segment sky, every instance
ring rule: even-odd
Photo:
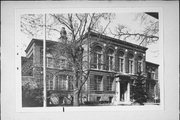
[[[145,25],[142,24],[140,20],[136,19],[135,20],[137,13],[116,13],[114,19],[112,19],[112,21],[109,25],[107,29],[107,32],[110,28],[112,32],[113,31],[114,31],[117,24],[125,25],[131,32],[142,32],[142,31],[145,26]],[[160,64],[160,54],[159,56],[160,50],[159,45],[159,41],[150,45],[146,46],[149,49],[146,52],[146,61],[152,62],[158,64]],[[22,45],[21,49],[22,53],[22,56],[25,56],[25,52],[24,51],[28,45],[32,38],[26,37],[28,36],[23,33],[22,34],[21,40]],[[55,33],[54,36],[53,40],[57,40],[59,36],[59,33]],[[140,43],[136,41],[135,41],[131,39],[132,40],[127,40],[127,42],[130,42],[136,44]],[[104,22],[100,23],[104,26],[105,26],[106,22]],[[113,37],[112,34],[108,34],[110,33],[106,34],[111,37]],[[154,19],[156,18],[149,17],[149,19]],[[37,37],[40,39],[42,39],[42,37]]]

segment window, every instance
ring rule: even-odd
[[[123,58],[119,58],[118,62],[119,60],[119,72],[123,72],[124,63],[124,59]]]
[[[111,49],[110,48],[107,52],[107,70],[112,71],[114,68],[114,51]]]
[[[138,56],[137,61],[137,72],[142,72],[143,70],[143,65],[142,56]]]
[[[94,51],[95,49],[94,54],[94,68],[96,69],[100,69],[98,70],[102,69],[102,62],[103,64],[102,57],[103,59],[102,52],[102,48],[98,46],[96,47],[95,47]]]
[[[147,72],[147,78],[150,79],[151,77],[151,72]]]
[[[129,60],[129,73],[131,73],[132,75],[133,71],[133,60]]]
[[[100,69],[102,69],[102,54],[100,53],[95,53],[94,57],[95,59],[95,68]]]
[[[124,72],[124,52],[120,51],[118,53],[118,71],[120,72]]]
[[[134,70],[133,71],[134,67],[134,63],[133,56],[134,58],[133,54],[130,53],[128,56],[129,57],[128,64],[128,72],[131,74],[133,74]]]
[[[112,71],[113,69],[113,56],[110,56],[109,54],[108,59],[108,70]]]
[[[50,90],[53,90],[53,82],[54,81],[50,80],[50,85],[49,86]]]
[[[107,91],[113,91],[113,78],[109,76],[107,76]]]
[[[64,59],[59,59],[59,68],[62,69],[66,68],[66,60]]]
[[[155,78],[157,81],[158,77],[158,70],[156,68],[155,73]]]
[[[50,68],[53,68],[54,66],[54,60],[52,54],[48,53],[47,54],[46,56],[47,64],[46,66]]]
[[[72,76],[68,76],[68,80],[69,82],[68,81],[69,88],[67,89],[72,90],[73,90],[73,85],[72,80],[73,82],[73,77]]]
[[[68,83],[67,76],[65,75],[59,75],[57,81],[58,86],[58,90],[68,90]]]
[[[53,90],[53,80],[47,80],[46,82],[46,86],[47,90]]]
[[[51,74],[47,74],[46,77],[46,86],[47,90],[53,90],[53,84],[54,86],[53,80],[53,76]]]
[[[150,71],[148,72],[147,73],[147,78],[152,79],[157,79],[156,76],[155,71]]]
[[[98,91],[102,91],[103,90],[102,83],[102,76],[96,75],[94,77],[95,82],[94,89],[94,90]]]
[[[99,95],[97,98],[98,103],[100,101],[101,97]]]
[[[155,72],[153,70],[151,73],[151,79],[155,79]]]
[[[139,61],[137,63],[137,70],[138,72],[142,72],[143,71],[142,68],[142,63],[143,62]]]
[[[47,57],[47,67],[52,68],[54,67],[54,62],[53,58],[49,57]]]

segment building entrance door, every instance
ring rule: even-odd
[[[127,97],[127,83],[125,82],[121,82],[120,85],[120,101],[125,102]]]
[[[116,86],[115,99],[114,101],[116,101],[113,103],[118,104],[130,104],[130,81],[126,80],[119,80],[119,78],[117,78],[116,81]]]

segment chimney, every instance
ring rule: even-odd
[[[67,39],[67,33],[65,29],[65,27],[62,27],[61,31],[60,32],[60,38],[63,39]]]

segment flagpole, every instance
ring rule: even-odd
[[[46,92],[46,14],[44,14],[44,26],[43,30],[44,34],[43,43],[43,86],[44,84],[43,91],[43,99],[44,97],[43,101],[44,99],[43,103],[43,107],[46,107],[47,105],[47,99],[46,95],[47,97]]]

